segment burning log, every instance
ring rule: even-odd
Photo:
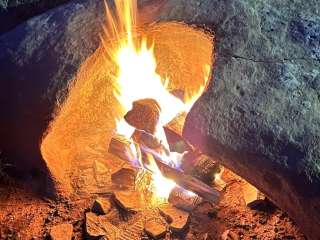
[[[196,178],[186,174],[185,173],[174,168],[162,162],[160,158],[152,154],[154,160],[162,174],[166,177],[173,180],[180,186],[197,194],[207,200],[214,203],[218,202],[220,196],[220,192],[210,187]],[[117,135],[111,141],[109,147],[109,152],[127,161],[131,162],[138,157],[134,155],[130,146],[134,146],[138,147],[138,145],[133,143],[129,140]],[[137,152],[141,152],[138,149]]]
[[[124,117],[127,122],[131,125],[137,129],[143,130],[151,134],[153,134],[156,132],[156,128],[160,118],[160,113],[161,109],[159,104],[153,99],[143,99],[133,102],[132,110],[129,111]]]

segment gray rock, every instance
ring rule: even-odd
[[[203,9],[208,9],[201,13],[193,7],[188,8],[190,12],[200,13],[193,18],[194,22],[206,24],[214,29],[216,37],[215,63],[213,69],[214,75],[206,93],[199,99],[187,117],[183,134],[189,141],[214,158],[219,158],[222,163],[252,183],[283,209],[299,224],[310,239],[318,239],[320,235],[318,224],[320,217],[320,111],[320,97],[319,93],[320,69],[319,53],[320,47],[320,20],[319,15],[320,5],[319,1],[252,1],[248,0],[232,1],[198,1]],[[174,6],[172,12],[181,10]],[[182,12],[181,19],[185,18]]]
[[[12,29],[22,22],[32,17],[40,14],[48,10],[66,2],[70,0],[0,0],[0,34]]]
[[[43,167],[39,146],[42,136],[52,116],[58,97],[58,90],[63,97],[64,91],[75,75],[81,63],[94,52],[99,43],[99,35],[104,17],[104,8],[103,1],[95,0],[91,1],[75,1],[33,18],[19,26],[12,31],[0,36],[0,104],[2,113],[0,120],[0,133],[1,137],[0,144],[2,151],[9,155],[12,163],[19,169],[27,171],[33,168]]]

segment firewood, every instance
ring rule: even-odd
[[[174,118],[174,119],[164,126],[164,129],[169,146],[171,151],[182,153],[186,151],[192,151],[193,147],[186,141],[182,135],[183,128],[185,120],[187,114],[188,113],[184,112]]]
[[[174,206],[178,208],[189,212],[193,211],[193,210],[196,206],[202,202],[202,198],[195,194],[189,192],[180,187],[175,187],[171,192],[169,196],[168,201],[170,203]]]
[[[186,174],[181,171],[171,167],[161,161],[161,156],[154,156],[157,155],[152,152],[148,152],[151,153],[159,169],[164,176],[176,182],[180,186],[184,188],[197,194],[208,201],[213,203],[217,203],[220,196],[220,192],[207,185],[196,178]],[[127,161],[132,163],[136,158],[135,154],[132,153],[130,146],[135,146],[138,148],[137,144],[134,144],[131,140],[124,141],[120,136],[116,136],[111,140],[109,148],[109,152]],[[142,150],[142,151],[146,152],[146,149]],[[115,143],[116,147],[112,146]],[[152,170],[147,168],[150,172]]]
[[[133,103],[132,109],[124,116],[124,118],[129,124],[137,129],[143,130],[153,135],[156,131],[157,126],[159,122],[161,109],[159,104],[153,99],[142,99],[134,102]]]
[[[169,154],[169,150],[153,135],[147,132],[136,129],[133,134],[132,137],[133,141],[137,143],[141,146],[146,147],[160,154],[164,154],[168,155]]]

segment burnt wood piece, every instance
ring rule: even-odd
[[[124,118],[129,124],[137,129],[143,130],[151,134],[155,134],[160,118],[160,114],[161,110],[160,106],[155,99],[142,99],[134,102],[133,103],[132,109],[124,116]]]
[[[184,210],[188,212],[192,212],[196,206],[202,202],[202,198],[195,194],[191,194],[184,189],[180,187],[175,187],[171,192],[169,196],[168,201],[170,203],[174,206],[180,209]]]
[[[166,135],[168,142],[170,150],[171,151],[182,153],[186,151],[192,151],[193,147],[183,138],[182,133],[185,120],[187,114],[186,112],[182,112],[171,121],[167,124],[164,127],[164,131]]]
[[[196,178],[186,174],[183,172],[169,166],[161,161],[160,158],[151,153],[159,169],[164,176],[173,180],[180,186],[184,188],[197,194],[208,201],[215,203],[219,202],[220,192],[207,185]],[[132,153],[130,146],[132,144],[138,146],[129,140],[117,135],[111,141],[109,147],[109,152],[129,162],[133,163],[136,161],[135,158],[129,158],[136,155]],[[117,147],[112,146],[115,143]],[[151,171],[150,169],[146,168],[147,170]]]
[[[132,138],[134,141],[135,142],[141,146],[146,147],[153,150],[154,151],[161,154],[163,153],[167,155],[169,154],[169,150],[163,145],[161,141],[160,141],[153,135],[145,131],[136,129],[133,134],[132,137]]]

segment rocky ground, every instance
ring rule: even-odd
[[[219,204],[215,206],[205,202],[201,203],[190,213],[176,209],[171,215],[177,214],[188,217],[188,221],[184,223],[179,222],[174,225],[174,221],[166,221],[166,215],[161,214],[157,208],[150,210],[139,210],[135,213],[127,213],[111,196],[95,196],[84,198],[54,201],[36,194],[29,190],[30,186],[27,182],[23,184],[13,183],[0,185],[0,239],[50,239],[50,235],[55,239],[90,239],[88,233],[92,236],[101,236],[108,234],[109,238],[105,237],[100,239],[151,239],[150,234],[160,239],[230,239],[295,239],[299,240],[306,239],[286,214],[267,200],[260,200],[247,206],[246,201],[251,202],[249,198],[251,186],[245,181],[229,171],[224,171],[223,178],[228,185]],[[93,206],[97,197],[104,202],[101,207]],[[112,228],[116,234],[120,230],[120,235],[112,235]],[[179,225],[183,224],[183,229],[179,229]]]

